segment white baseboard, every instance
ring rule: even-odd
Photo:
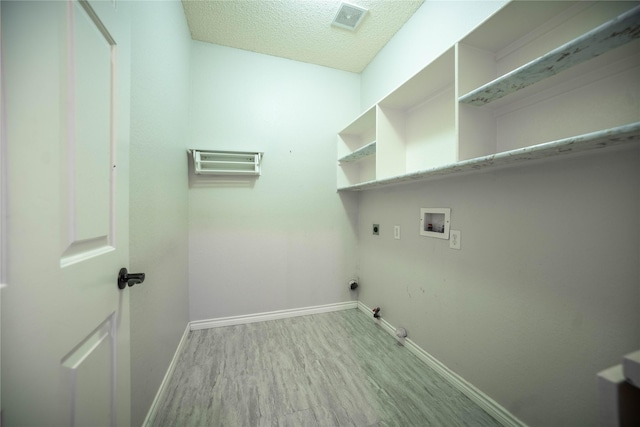
[[[173,357],[162,381],[145,419],[142,425],[144,427],[151,427],[155,418],[158,406],[164,395],[169,381],[176,367],[177,361],[186,342],[187,337],[190,331],[189,323],[187,326],[177,347]]]
[[[407,337],[404,341],[404,346],[412,353],[439,374],[454,387],[465,395],[505,427],[527,427],[525,424],[487,395],[461,377],[423,349]],[[395,328],[383,318],[374,320],[386,331],[395,337]],[[368,315],[373,316],[372,310],[361,302],[358,301],[358,308]]]
[[[358,301],[345,302],[316,306],[293,309],[268,312],[246,315],[235,316],[213,319],[194,321],[190,322],[190,330],[196,330],[236,325],[280,319],[345,310],[348,309],[355,309],[358,305]]]
[[[373,310],[362,303],[358,301],[358,309],[369,316],[371,316],[374,322],[380,326],[386,331],[390,334],[395,337],[395,328],[390,324],[383,318],[381,317],[377,319],[373,317]]]

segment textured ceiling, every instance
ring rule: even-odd
[[[334,27],[331,23],[340,5],[340,1],[329,0],[182,0],[192,39],[329,67],[352,72],[360,73],[421,5],[425,0],[355,0],[348,2],[370,10],[355,31]]]

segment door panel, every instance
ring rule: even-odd
[[[115,383],[116,379],[114,369],[116,361],[116,352],[117,330],[113,313],[105,321],[62,360],[62,366],[68,370],[67,381],[68,388],[71,426],[108,426],[115,413]]]
[[[66,92],[67,126],[66,146],[68,175],[65,191],[68,209],[67,218],[63,218],[67,227],[68,241],[63,241],[64,251],[60,262],[62,267],[113,250],[113,196],[112,177],[115,155],[114,126],[112,115],[115,111],[115,66],[118,51],[112,36],[86,3],[74,2],[70,10],[72,17],[67,40],[69,52],[73,53],[68,60],[68,75]]]
[[[116,284],[117,272],[128,264],[129,22],[126,2],[92,1],[1,1],[3,73],[5,104],[8,198],[8,280],[2,296],[2,388],[3,426],[22,425],[83,425],[100,426],[129,425],[129,303],[127,290],[119,291]]]

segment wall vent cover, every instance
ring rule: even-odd
[[[193,156],[194,166],[194,171],[196,174],[209,175],[261,175],[261,161],[264,153],[260,152],[222,151],[197,150],[190,150]]]
[[[341,3],[332,23],[333,26],[344,28],[352,31],[355,30],[362,21],[368,10],[361,7],[346,3]]]

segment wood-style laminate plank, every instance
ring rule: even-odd
[[[499,426],[497,422],[397,342],[358,309],[190,332],[153,424],[157,426],[296,426]]]

